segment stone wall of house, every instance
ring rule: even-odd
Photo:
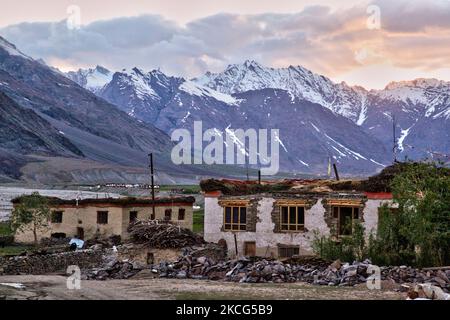
[[[54,211],[63,211],[63,218],[62,223],[49,223],[48,227],[39,230],[38,235],[38,240],[51,237],[52,234],[58,233],[62,233],[69,237],[73,237],[78,235],[78,227],[83,230],[85,240],[91,239],[95,237],[106,238],[115,235],[119,235],[125,240],[128,236],[128,229],[130,222],[130,212],[134,211],[138,212],[138,219],[142,220],[151,218],[152,211],[152,207],[128,207],[124,208],[120,207],[108,206],[81,206],[79,207],[56,207],[51,209]],[[164,219],[166,209],[172,209],[172,222],[181,226],[192,230],[193,226],[193,210],[192,206],[155,206],[156,219],[160,220]],[[15,234],[15,241],[19,243],[31,243],[35,241],[31,226]],[[97,211],[108,211],[108,224],[97,224]],[[185,219],[181,221],[178,218],[178,210],[181,208],[185,209]]]
[[[364,217],[364,224],[366,236],[369,237],[371,233],[376,234],[377,230],[379,216],[378,213],[379,208],[386,204],[392,205],[392,201],[390,200],[381,200],[369,199],[366,203],[366,208],[365,206],[364,212],[366,213]]]
[[[0,275],[11,275],[26,274],[41,275],[58,272],[65,272],[69,266],[75,265],[82,269],[94,267],[102,263],[104,251],[99,250],[86,250],[81,251],[42,255],[16,256],[17,257],[4,258],[0,257]]]
[[[328,213],[325,198],[318,198],[308,202],[305,212],[305,232],[283,232],[276,228],[277,218],[279,214],[279,208],[275,205],[277,200],[276,198],[268,196],[257,196],[257,201],[256,232],[229,232],[223,230],[223,207],[219,205],[219,198],[215,197],[205,197],[205,241],[217,243],[222,239],[226,241],[229,253],[232,256],[236,254],[236,245],[237,243],[238,255],[244,255],[245,242],[256,242],[256,255],[266,257],[278,257],[278,246],[298,246],[300,250],[300,255],[309,255],[313,253],[312,246],[312,242],[314,238],[314,233],[317,232],[322,235],[329,235],[331,230],[327,220]],[[367,236],[371,231],[375,232],[378,221],[378,207],[384,202],[380,200],[364,200],[363,213],[364,218],[362,222],[366,230]],[[250,219],[254,219],[252,211],[250,211]]]
[[[165,220],[165,213],[166,209],[171,209],[172,213],[171,222],[185,228],[192,230],[193,228],[193,206],[169,206],[155,206],[155,218],[158,220]],[[129,225],[130,212],[134,211],[138,213],[137,219],[142,220],[146,220],[151,218],[152,212],[152,207],[128,207],[124,208],[123,215],[123,235],[126,237],[128,234],[127,229]],[[179,220],[179,212],[180,208],[185,210],[185,215],[184,220]]]
[[[38,233],[38,238],[39,242],[43,238],[49,238],[53,234],[58,233],[62,233],[69,237],[75,237],[78,233],[78,227],[83,230],[85,240],[93,238],[96,236],[107,237],[114,235],[122,235],[123,227],[123,209],[119,207],[90,206],[88,207],[79,207],[75,208],[71,207],[63,208],[53,208],[54,211],[63,211],[63,218],[62,223],[49,223],[48,228],[42,228]],[[21,243],[32,243],[34,239],[33,233],[31,227],[27,227],[23,231],[15,233],[15,241]],[[97,211],[108,211],[108,224],[97,224]]]

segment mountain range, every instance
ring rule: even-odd
[[[161,182],[187,182],[211,175],[242,175],[246,172],[238,168],[195,166],[174,166],[170,160],[170,134],[177,128],[192,129],[193,123],[202,120],[204,129],[213,128],[225,133],[232,129],[279,129],[281,171],[286,173],[318,175],[326,173],[329,159],[333,160],[344,175],[367,175],[378,171],[393,161],[393,122],[396,130],[396,150],[398,158],[420,159],[429,156],[444,157],[449,154],[450,83],[432,79],[419,79],[407,82],[390,83],[384,90],[367,90],[361,87],[338,83],[301,67],[270,68],[253,61],[232,65],[220,73],[208,73],[193,79],[169,76],[158,70],[147,72],[137,68],[115,72],[100,66],[90,69],[64,73],[24,54],[8,41],[0,37],[0,165],[0,182],[21,180],[44,183],[137,181],[145,182],[147,178],[147,152],[155,152]],[[245,153],[241,141],[236,141],[238,151]]]
[[[450,110],[450,83],[433,79],[423,79],[390,83],[384,90],[367,90],[359,86],[350,86],[345,83],[335,83],[328,78],[314,73],[300,66],[276,69],[267,67],[250,60],[240,64],[230,65],[221,73],[207,73],[200,77],[188,80],[180,77],[167,76],[159,70],[145,72],[137,68],[113,73],[111,81],[102,84],[93,90],[98,95],[126,112],[131,116],[153,125],[169,134],[176,128],[192,128],[193,122],[201,120],[206,128],[217,128],[223,132],[228,128],[279,128],[280,132],[282,166],[286,171],[313,173],[323,172],[329,158],[333,159],[345,173],[362,174],[376,171],[392,162],[395,156],[398,160],[433,158],[447,161],[450,148],[449,130]],[[79,75],[87,72],[80,70]],[[100,71],[106,68],[97,67]],[[81,84],[90,80],[82,80]]]

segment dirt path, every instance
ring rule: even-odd
[[[43,276],[0,276],[0,283],[19,283],[24,285],[25,289],[18,289],[0,284],[0,299],[57,300],[152,300],[193,299],[197,300],[218,299],[256,299],[260,300],[265,299],[288,300],[334,299],[343,300],[404,299],[404,294],[391,291],[369,290],[363,286],[356,288],[314,286],[300,283],[290,284],[242,284],[206,281],[185,280],[149,279],[98,281],[81,281],[81,290],[68,290],[66,285],[67,277],[55,275]]]

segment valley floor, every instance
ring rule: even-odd
[[[397,300],[406,298],[406,294],[387,290],[368,290],[364,285],[352,288],[341,287],[314,286],[307,284],[300,283],[290,284],[242,284],[222,282],[187,280],[174,280],[145,278],[129,280],[93,281],[81,281],[81,290],[68,290],[66,284],[67,278],[60,275],[34,276],[27,275],[20,276],[0,276],[0,299],[41,300]],[[21,284],[25,287],[21,289],[5,285],[5,283],[14,284]]]

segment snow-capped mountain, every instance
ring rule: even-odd
[[[95,93],[101,89],[112,80],[113,73],[107,69],[100,66],[96,66],[95,68],[87,69],[80,69],[77,71],[71,71],[66,74],[67,77],[81,86]]]
[[[174,129],[174,123],[169,126],[160,122],[167,122],[160,117],[167,112],[166,107],[169,105],[175,105],[178,110],[187,111],[194,106],[193,102],[189,104],[187,100],[195,100],[202,105],[204,101],[212,101],[212,104],[234,105],[239,102],[230,95],[224,94],[182,78],[168,76],[158,70],[154,70],[150,72],[145,72],[137,68],[128,71],[124,71],[115,73],[111,82],[99,91],[98,95],[110,102],[115,104],[130,115],[149,123],[159,124],[161,128],[168,132]]]
[[[360,87],[350,87],[344,83],[336,84],[329,79],[321,75],[316,74],[300,66],[276,69],[266,67],[254,61],[247,61],[242,64],[230,65],[224,72],[215,74],[208,72],[203,76],[192,80],[197,83],[227,94],[234,94],[255,90],[268,89],[266,88],[286,90],[291,95],[293,99],[297,98],[321,105],[357,123],[363,122],[366,106],[365,106],[367,91]]]
[[[209,72],[202,76],[191,80],[167,76],[159,70],[145,72],[137,68],[115,73],[111,81],[96,93],[101,97],[114,104],[132,116],[151,124],[168,133],[177,128],[190,128],[194,121],[202,120],[205,126],[218,128],[223,130],[229,127],[254,128],[282,128],[285,157],[285,167],[292,171],[302,166],[305,171],[316,172],[317,168],[311,168],[318,162],[322,167],[324,159],[332,157],[343,166],[348,163],[349,172],[362,172],[366,170],[374,170],[389,163],[393,155],[393,119],[396,125],[396,146],[397,158],[422,158],[440,154],[445,156],[450,150],[449,128],[450,110],[450,86],[448,82],[431,79],[418,79],[413,81],[393,82],[382,90],[367,90],[358,86],[349,86],[344,83],[335,83],[326,77],[314,73],[300,66],[276,69],[263,66],[255,61],[247,61],[242,64],[231,65],[223,72],[214,74]],[[335,117],[325,116],[322,109],[330,111]],[[358,139],[354,141],[348,132],[358,135]],[[307,141],[298,142],[300,137],[309,137]],[[290,123],[288,131],[283,123]],[[316,121],[305,122],[305,117]],[[340,132],[334,130],[330,133],[331,128],[339,128]],[[296,127],[301,127],[303,131],[299,133]]]
[[[412,81],[392,82],[383,90],[371,91],[368,96],[367,118],[363,125],[364,130],[372,135],[376,136],[386,144],[392,146],[393,132],[392,125],[395,121],[398,157],[402,159],[406,156],[413,159],[429,157],[436,157],[447,162],[450,149],[450,82],[441,81],[434,79],[417,79]]]
[[[395,82],[391,83],[383,90],[367,90],[358,86],[351,87],[344,83],[335,83],[323,76],[314,73],[302,67],[293,67],[277,69],[265,67],[254,61],[247,61],[242,64],[229,66],[224,72],[214,74],[209,72],[193,81],[224,93],[230,94],[268,88],[287,90],[292,97],[319,104],[338,114],[347,118],[381,141],[389,149],[393,149],[393,120],[396,124],[397,153],[399,158],[407,157],[418,158],[429,157],[435,155],[448,155],[450,148],[449,142],[450,122],[450,83],[434,79],[418,79],[411,81]]]
[[[315,173],[326,172],[328,157],[334,158],[343,172],[354,173],[374,172],[388,163],[387,152],[383,145],[366,133],[356,124],[318,104],[298,98],[286,90],[272,89],[257,89],[236,93],[216,90],[196,80],[187,80],[183,78],[167,76],[159,70],[148,72],[136,68],[115,73],[111,82],[97,92],[99,96],[116,105],[131,116],[152,124],[169,134],[175,129],[181,128],[192,129],[194,121],[202,121],[204,129],[215,128],[222,132],[235,128],[252,129],[264,129],[271,128],[280,129],[281,161],[282,170],[286,171]]]

